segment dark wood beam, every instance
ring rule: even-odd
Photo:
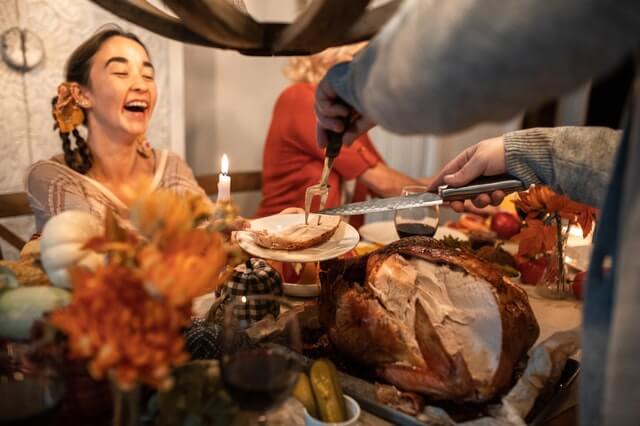
[[[351,43],[355,42],[368,40],[376,34],[379,30],[396,12],[404,0],[393,0],[381,6],[371,9],[353,24],[346,35],[345,39],[350,40]]]
[[[311,51],[317,52],[339,44],[344,44],[344,37],[349,31],[350,26],[365,13],[370,0],[313,0],[292,23],[284,28],[274,43],[273,48],[274,52],[305,48]]]
[[[235,6],[226,0],[165,0],[166,4],[180,17],[184,25],[215,44],[223,45],[228,48],[239,49],[246,49],[263,47],[262,27],[249,15],[242,12]]]
[[[148,3],[146,0],[91,0],[92,2],[119,17],[165,37],[182,42],[210,47],[227,48],[223,45],[216,45],[209,40],[194,32],[184,25],[181,20],[169,15]]]
[[[125,19],[160,35],[182,42],[223,49],[232,49],[246,55],[259,56],[284,56],[313,54],[332,46],[338,46],[366,40],[373,36],[395,12],[402,0],[393,0],[373,9],[366,9],[371,0],[314,0],[292,23],[276,22],[256,22],[238,0],[234,3],[227,0],[163,0],[180,19],[170,15],[152,5],[146,0],[90,0],[119,17]]]

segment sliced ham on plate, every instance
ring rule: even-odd
[[[310,218],[308,224],[301,223],[292,225],[276,232],[265,230],[259,230],[253,231],[254,239],[255,243],[264,248],[280,250],[301,250],[319,245],[329,240],[337,230],[340,223],[340,216],[322,216],[319,224],[317,216]]]

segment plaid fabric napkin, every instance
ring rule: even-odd
[[[239,302],[243,296],[269,295],[278,296],[282,296],[283,292],[282,279],[279,273],[274,269],[264,260],[255,258],[251,258],[243,264],[237,266],[230,278],[220,290],[220,297],[226,297],[221,307],[225,309],[232,303]],[[235,306],[234,314],[238,319],[253,322],[262,319],[265,315],[270,314],[277,318],[280,312],[280,308],[279,304],[269,301],[248,301],[247,303]]]

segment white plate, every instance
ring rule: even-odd
[[[315,297],[320,295],[320,283],[311,284],[307,284],[289,283],[283,282],[283,291],[285,295],[296,297]]]
[[[359,228],[359,233],[363,239],[380,245],[386,245],[399,239],[395,229],[394,221],[380,221],[366,224]],[[444,226],[439,226],[434,236],[437,239],[441,239],[446,236],[454,237],[464,241],[468,240],[468,237],[463,233],[455,229]]]
[[[336,231],[329,240],[320,245],[302,250],[278,250],[263,248],[254,243],[253,233],[241,231],[236,232],[236,238],[241,248],[250,254],[256,257],[284,262],[316,262],[335,258],[350,251],[358,244],[360,237],[357,231],[350,225],[341,221]],[[304,214],[280,214],[256,219],[251,221],[251,229],[259,230],[263,229],[273,233],[277,233],[288,227],[304,222]]]

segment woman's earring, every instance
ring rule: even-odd
[[[152,149],[146,137],[146,135],[142,134],[136,138],[136,150],[139,155],[144,158],[150,158],[152,154]]]

